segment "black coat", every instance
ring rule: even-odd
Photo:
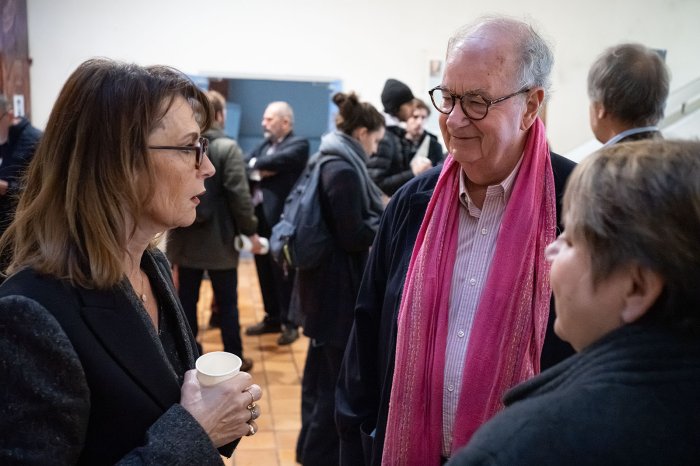
[[[354,165],[346,158],[327,161],[321,167],[319,186],[319,197],[323,218],[333,239],[332,245],[327,257],[319,267],[309,270],[297,270],[291,308],[294,315],[300,318],[306,336],[341,350],[345,348],[352,324],[356,299],[369,250],[377,231],[382,208],[379,191],[374,185],[366,172],[364,164],[364,152],[357,142],[346,136],[335,133],[323,137],[320,149],[324,154],[345,154],[345,157],[354,157]]]
[[[168,358],[146,313],[135,294],[125,283],[108,290],[86,289],[72,286],[66,282],[25,269],[8,278],[0,288],[0,378],[2,385],[0,392],[0,463],[18,462],[24,464],[113,464],[120,460],[130,464],[222,464],[219,454],[200,425],[179,403],[182,378],[186,370],[193,368],[197,352],[195,342],[175,293],[169,265],[161,252],[145,252],[141,265],[150,279],[166,319],[178,357]]]
[[[268,138],[245,158],[248,163],[253,158],[257,159],[253,169],[275,172],[275,175],[263,178],[258,185],[263,195],[263,203],[255,210],[259,220],[258,233],[263,236],[269,237],[271,228],[278,222],[283,209],[285,200],[307,163],[309,156],[309,144],[307,139],[295,136],[290,132],[277,146],[274,153],[270,155],[265,154],[272,144]]]
[[[368,172],[376,184],[386,195],[390,196],[394,194],[401,186],[414,177],[413,173],[410,168],[410,161],[412,157],[411,144],[405,137],[406,131],[398,126],[387,126],[384,136],[380,142],[376,153],[370,157],[367,162]]]
[[[413,248],[426,209],[442,167],[435,167],[411,181],[395,194],[386,210],[365,271],[356,306],[354,324],[348,343],[336,393],[336,419],[341,439],[341,463],[345,465],[363,464],[363,444],[372,450],[372,465],[380,464],[393,377],[397,331],[397,318],[404,282]],[[553,332],[554,312],[550,312],[550,317],[541,358],[541,365],[543,369],[574,353],[572,347],[555,336]],[[560,206],[566,180],[575,164],[559,155],[551,154],[557,202],[557,218],[560,219]],[[376,426],[377,431],[374,441],[368,436]]]
[[[697,338],[687,338],[669,331],[636,324],[615,330],[573,357],[509,391],[505,398],[506,408],[476,432],[468,445],[457,454],[449,464],[454,466],[501,465],[537,466],[544,465],[696,465],[700,463],[700,342]]]
[[[0,180],[8,181],[8,191],[4,196],[0,196],[0,236],[11,222],[16,206],[16,197],[20,191],[20,181],[33,156],[42,134],[40,130],[33,127],[28,120],[22,118],[19,123],[10,127],[7,142],[0,146],[0,157],[2,157],[2,164],[0,164]]]

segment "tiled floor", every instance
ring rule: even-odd
[[[226,464],[232,466],[281,466],[298,465],[295,461],[295,445],[300,426],[300,384],[309,340],[302,336],[290,346],[277,346],[276,341],[280,334],[269,334],[251,337],[242,332],[244,356],[253,358],[254,366],[250,372],[255,382],[263,388],[263,397],[259,404],[263,413],[258,420],[259,432],[251,437],[243,437],[231,459],[224,460]],[[254,261],[251,257],[241,259],[238,271],[238,298],[242,330],[264,318],[264,313]],[[206,329],[210,313],[211,291],[210,283],[205,280],[202,285],[198,309],[200,325],[199,336],[204,352],[222,350],[222,346],[219,329]]]

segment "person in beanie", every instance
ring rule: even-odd
[[[414,96],[409,87],[402,82],[395,79],[387,79],[381,95],[382,103],[384,107],[386,131],[384,137],[380,142],[377,152],[368,160],[367,165],[370,176],[386,195],[391,196],[398,188],[418,174],[430,168],[431,164],[425,162],[411,166],[411,151],[410,142],[406,138],[406,130],[399,125],[407,121],[412,114],[414,105]]]

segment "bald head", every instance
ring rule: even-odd
[[[553,54],[548,44],[534,29],[531,25],[519,20],[502,16],[489,16],[479,18],[474,22],[459,29],[449,40],[447,50],[447,60],[449,61],[452,55],[458,53],[465,43],[479,41],[484,45],[492,48],[493,53],[498,53],[504,61],[508,57],[514,57],[511,63],[507,64],[513,74],[511,83],[513,88],[536,87],[542,87],[546,98],[549,94],[551,83],[550,76],[553,63]]]
[[[287,102],[279,101],[269,103],[265,111],[261,123],[265,137],[277,141],[281,140],[289,134],[293,129],[294,121],[293,109]]]

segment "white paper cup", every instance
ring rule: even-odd
[[[250,252],[252,249],[252,243],[249,237],[244,235],[239,235],[234,238],[234,247],[239,251],[245,251]],[[267,254],[269,251],[269,239],[260,236],[259,240],[262,248],[258,254],[261,255]]]
[[[246,251],[250,252],[252,248],[252,242],[247,236],[243,235],[239,235],[234,238],[234,247],[239,251]]]
[[[202,386],[210,386],[215,385],[231,378],[239,373],[242,362],[240,358],[234,354],[221,351],[207,353],[199,357],[196,361],[195,365],[197,372],[197,378]]]

